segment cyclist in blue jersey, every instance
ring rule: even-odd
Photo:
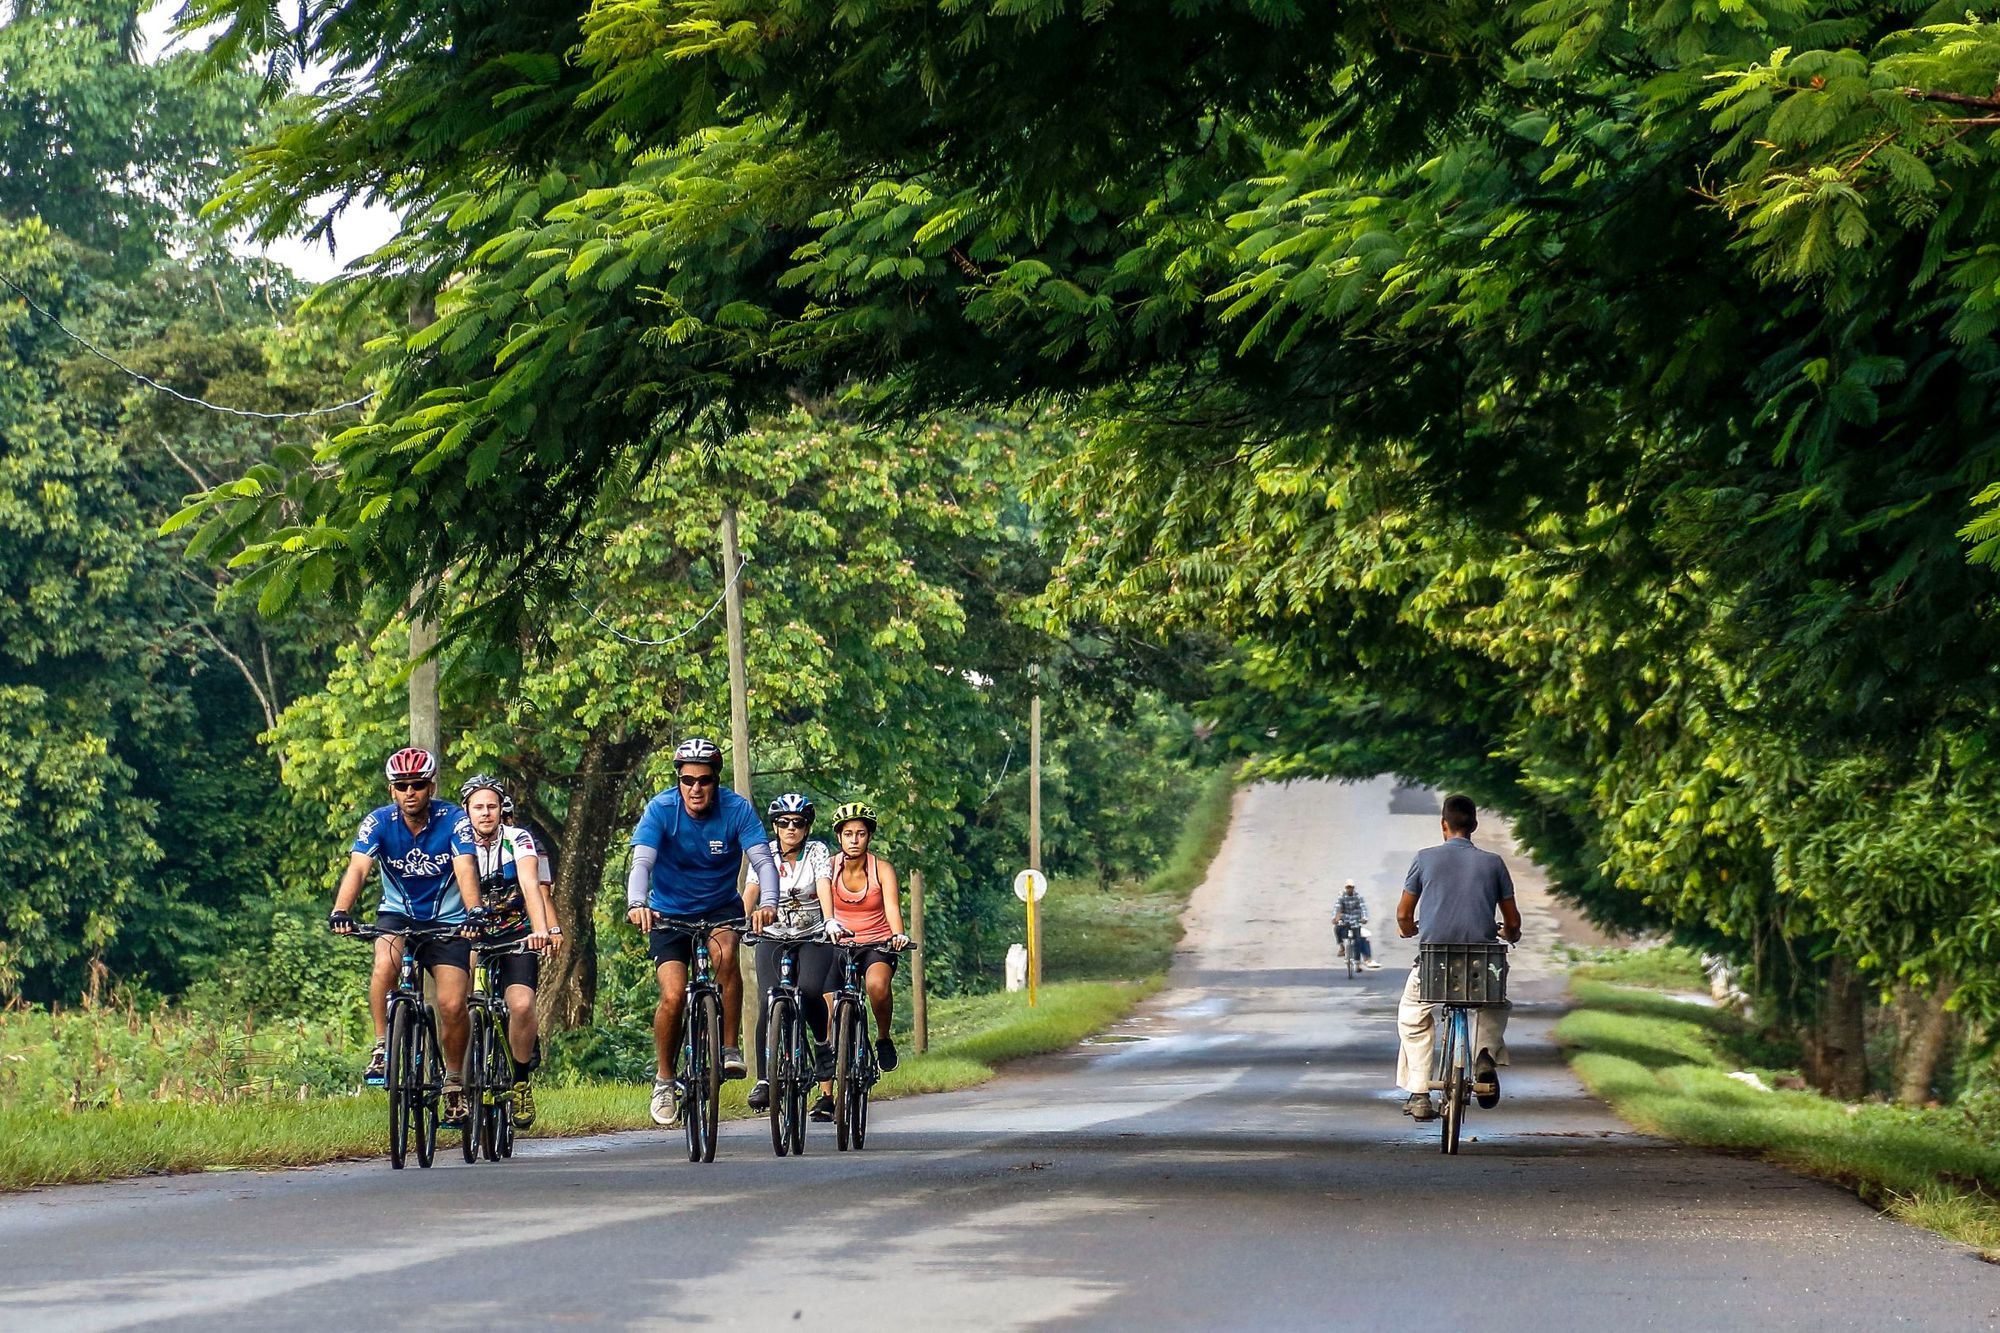
[[[378,865],[383,892],[374,925],[388,931],[429,923],[463,923],[480,905],[473,830],[461,807],[435,798],[437,758],[427,750],[411,747],[393,753],[385,767],[393,802],[371,812],[361,823],[328,920],[334,933],[351,933],[357,925],[351,914],[362,885]],[[422,940],[415,956],[435,982],[446,1074],[444,1119],[463,1120],[466,1109],[460,1074],[469,1033],[470,940],[456,936]],[[386,1002],[400,965],[402,942],[397,936],[378,937],[370,983],[370,1006],[377,1039],[366,1076],[371,1084],[385,1079]]]
[[[736,926],[713,935],[712,962],[722,994],[722,1077],[740,1080],[747,1072],[739,1044],[743,982],[736,962],[739,932],[747,916],[760,928],[776,918],[780,884],[765,829],[750,801],[719,785],[721,750],[710,740],[694,737],[675,749],[676,787],[660,793],[648,803],[631,838],[633,854],[627,888],[628,920],[647,933],[661,996],[654,1017],[657,1063],[651,1106],[653,1121],[668,1128],[678,1125],[682,1098],[675,1067],[693,943],[686,932],[662,928],[663,919],[733,921]],[[754,877],[754,887],[739,892],[739,870],[747,855]]]

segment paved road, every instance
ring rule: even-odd
[[[823,1133],[804,1160],[775,1160],[760,1125],[730,1126],[713,1167],[678,1159],[679,1137],[633,1134],[526,1146],[515,1163],[392,1173],[382,1163],[69,1188],[0,1200],[0,1328],[385,1325],[399,1316],[443,1326],[556,1324],[942,1328],[1462,1327],[1486,1330],[1975,1327],[2000,1323],[2000,1273],[1961,1248],[1879,1218],[1841,1192],[1758,1165],[1633,1136],[1583,1095],[1545,1040],[1554,994],[1546,952],[1521,955],[1515,974],[1524,993],[1502,1107],[1473,1114],[1464,1155],[1448,1160],[1399,1110],[1392,1090],[1393,1004],[1408,946],[1386,942],[1387,969],[1360,983],[1330,973],[1329,878],[1354,874],[1384,918],[1412,851],[1437,835],[1426,797],[1379,784],[1260,787],[1240,796],[1235,827],[1195,905],[1169,990],[1111,1038],[970,1092],[881,1105],[866,1154],[837,1156]],[[1516,863],[1531,932],[1553,924],[1530,867]]]

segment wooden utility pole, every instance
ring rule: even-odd
[[[722,515],[724,595],[730,702],[730,738],[733,789],[746,800],[752,800],[752,772],[747,703],[746,641],[741,594],[737,515],[734,504],[725,504]],[[755,1024],[764,999],[756,987],[754,951],[746,948],[739,952],[739,966],[746,982],[743,988],[743,1029],[738,1041],[746,1043],[755,1039]],[[739,868],[739,892],[745,887],[749,872],[747,856]]]
[[[1032,692],[1031,696],[1029,849],[1029,867],[1038,872],[1042,870],[1041,833],[1041,705],[1039,689],[1040,669],[1038,664],[1030,664],[1029,671]],[[1031,906],[1028,916],[1030,937],[1029,946],[1031,992],[1040,986],[1041,975],[1041,948],[1039,914]]]
[[[925,935],[924,896],[924,877],[921,869],[913,869],[910,876],[911,888],[911,902],[910,937],[914,950],[911,972],[912,998],[913,1046],[917,1054],[925,1053],[928,1045],[927,1026],[927,999],[924,974],[925,956],[923,950]]]
[[[427,750],[441,758],[441,722],[438,693],[439,683],[437,658],[435,652],[438,640],[437,625],[429,616],[413,608],[410,617],[409,650],[412,665],[408,683],[408,701],[411,744]]]
[[[730,701],[730,729],[734,789],[747,800],[752,798],[750,742],[747,706],[747,680],[745,630],[741,596],[737,517],[733,504],[725,507],[722,517],[725,587],[725,603]]]
[[[412,665],[408,685],[408,696],[411,744],[429,751],[442,762],[441,718],[438,693],[439,683],[436,653],[438,630],[436,621],[416,608],[439,586],[435,579],[419,582],[412,599],[409,648]],[[408,322],[413,333],[434,324],[436,317],[435,295],[426,291],[414,301],[410,309]]]

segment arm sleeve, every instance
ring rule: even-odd
[[[635,842],[628,876],[626,897],[628,909],[646,906],[649,898],[651,874],[658,854],[656,847]]]
[[[750,868],[759,885],[759,903],[761,907],[775,908],[779,902],[779,880],[776,863],[768,842],[755,842],[746,847]]]
[[[460,855],[477,856],[477,849],[473,830],[468,816],[461,816],[454,821],[451,836],[451,851],[454,856]]]
[[[1515,890],[1510,873],[1503,859],[1497,857],[1499,885],[1498,901],[1512,900],[1515,896]]]
[[[831,878],[832,873],[830,856],[825,843],[814,841],[807,845],[807,855],[815,887],[818,880]]]
[[[1421,860],[1414,857],[1404,880],[1404,892],[1414,897],[1420,897],[1422,889]]]
[[[372,813],[361,822],[351,852],[378,859],[380,853],[379,820],[376,814]]]

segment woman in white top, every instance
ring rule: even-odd
[[[775,834],[771,847],[778,865],[779,891],[778,917],[763,933],[791,938],[822,937],[832,916],[830,855],[825,843],[807,838],[816,813],[812,801],[801,793],[786,793],[770,803],[766,813]],[[802,1014],[821,1051],[827,1048],[827,1013],[824,996],[835,955],[821,943],[799,945],[794,979],[800,991]],[[757,1080],[749,1095],[749,1107],[755,1112],[769,1109],[767,1050],[769,995],[781,976],[781,945],[768,939],[757,946],[755,957],[758,992],[765,998],[759,1007],[756,1037]]]

